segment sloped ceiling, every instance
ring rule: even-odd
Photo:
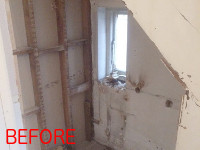
[[[140,25],[155,44],[174,70],[177,71],[177,77],[184,82],[197,99],[200,99],[200,1],[198,0],[136,0],[124,0],[127,6],[133,13],[133,15]]]

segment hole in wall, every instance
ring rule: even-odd
[[[136,89],[135,87],[135,92],[138,93],[140,93],[140,88],[138,86]]]
[[[171,108],[173,106],[173,102],[171,100],[167,100],[165,104],[166,107]]]

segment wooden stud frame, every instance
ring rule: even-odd
[[[85,111],[85,115],[86,139],[89,141],[91,141],[94,135],[93,128],[93,114],[92,105],[93,107],[92,100],[92,59],[91,40],[91,7],[90,0],[82,0],[82,22],[83,34],[83,38],[88,39],[88,41],[83,47],[84,51],[83,55],[84,61],[84,69],[85,81],[89,83],[89,88],[86,92]]]
[[[44,54],[47,53],[56,52],[65,51],[66,49],[65,50],[64,45],[59,45],[61,46],[58,46],[46,49],[38,49],[38,51],[36,51],[40,54]],[[26,47],[24,48],[13,50],[13,55],[22,55],[27,54],[34,53],[34,47]],[[80,46],[85,44],[86,41],[87,43],[87,39],[77,39],[79,40],[68,41],[67,43],[67,47],[71,47]]]
[[[63,51],[59,52],[60,62],[61,77],[62,85],[62,92],[64,108],[64,113],[66,129],[73,129],[73,125],[71,108],[70,99],[69,78],[68,54],[67,41],[67,34],[66,17],[65,4],[66,6],[65,0],[57,0],[55,1],[56,7],[57,27],[58,31],[58,42],[60,45],[64,45],[64,47],[65,51]]]
[[[39,129],[40,131],[47,128],[45,116],[44,102],[40,74],[40,66],[38,58],[40,54],[43,54],[51,52],[59,52],[62,89],[63,105],[64,111],[65,123],[66,129],[73,129],[72,108],[70,98],[72,96],[79,93],[85,92],[85,103],[84,107],[85,111],[85,120],[86,140],[91,141],[93,137],[93,122],[94,122],[92,114],[93,114],[92,105],[92,69],[91,34],[91,8],[89,0],[82,0],[82,21],[83,35],[83,39],[81,39],[70,41],[67,40],[67,36],[66,7],[66,0],[55,0],[56,8],[57,27],[58,33],[58,46],[46,49],[38,49],[37,43],[34,14],[33,5],[33,0],[23,0],[23,6],[25,19],[25,23],[27,39],[27,47],[21,49],[13,50],[13,55],[21,55],[28,54],[29,56],[31,73],[34,93],[35,103],[35,107],[31,109],[24,112],[23,117],[28,117],[33,114],[37,114],[38,122]],[[69,76],[68,47],[73,46],[79,46],[82,45],[84,51],[83,55],[84,59],[84,71],[85,83],[70,88],[69,83]],[[41,150],[48,150],[48,145],[41,144]],[[43,133],[43,139],[45,142],[49,138],[47,134]],[[69,142],[74,142],[72,137],[73,140]]]
[[[33,0],[23,0],[23,6],[25,19],[25,23],[27,39],[27,43],[28,47],[32,47],[33,49],[33,53],[30,53],[29,57],[30,63],[31,73],[33,86],[35,101],[35,105],[40,108],[40,110],[37,116],[39,129],[41,133],[41,130],[46,129],[46,121],[45,117],[44,102],[42,90],[40,75],[40,66],[39,62],[38,57],[37,40],[36,35],[35,23],[33,5]],[[48,145],[41,144],[41,148],[42,150],[46,150],[48,149]],[[45,142],[48,137],[48,135],[44,133],[43,136]]]

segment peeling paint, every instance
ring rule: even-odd
[[[188,91],[187,89],[185,94],[187,98],[188,101],[190,98],[189,93],[189,89]]]
[[[186,129],[188,128],[182,125],[178,125],[184,129]]]
[[[168,63],[168,62],[164,57],[161,59],[162,61],[169,70],[173,75],[181,84],[184,88],[188,87],[186,85],[180,77],[177,71],[175,71],[172,67],[170,63]]]

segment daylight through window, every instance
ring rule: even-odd
[[[115,38],[114,55],[114,65],[116,70],[125,72],[126,70],[126,66],[127,50],[127,22],[128,18],[126,14],[118,14],[116,18],[115,31]]]
[[[100,7],[98,10],[98,79],[102,79],[107,76],[111,76],[115,78],[118,78],[118,76],[122,75],[125,77],[126,73],[127,53],[127,37],[128,19],[127,10],[113,9],[109,9]]]

